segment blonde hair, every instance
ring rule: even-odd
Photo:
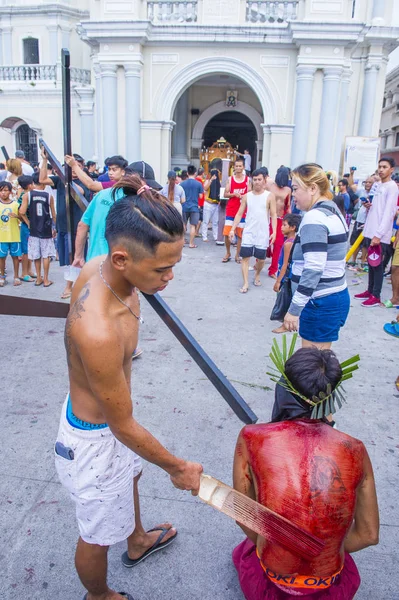
[[[22,166],[20,160],[16,158],[6,160],[6,164],[7,170],[18,177],[22,175],[23,174],[22,170]]]
[[[330,189],[330,184],[326,174],[320,165],[313,163],[307,163],[295,168],[292,172],[292,177],[297,179],[301,183],[303,187],[309,188],[312,184],[318,187],[321,195],[329,200],[333,199],[333,195]]]

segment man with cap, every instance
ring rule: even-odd
[[[15,158],[19,159],[21,163],[22,171],[23,171],[23,175],[27,175],[32,176],[34,172],[34,170],[27,160],[25,160],[25,155],[24,151],[18,149],[15,153]]]
[[[130,172],[138,174],[146,183],[149,186],[153,189],[158,191],[162,189],[162,186],[155,180],[155,176],[153,168],[147,163],[143,161],[132,162],[128,167]]]

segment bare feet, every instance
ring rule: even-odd
[[[278,333],[276,334],[283,333],[288,332],[288,331],[285,327],[283,323],[281,326],[277,328],[272,330],[273,333]]]
[[[237,256],[235,257],[235,261],[237,264],[241,264],[242,260],[241,257]]]
[[[154,527],[155,531],[136,533],[138,532],[133,533],[128,540],[128,555],[131,560],[135,560],[139,558],[148,550],[153,546],[159,537],[162,529],[167,529],[169,530],[162,540],[161,546],[176,534],[176,529],[169,523],[165,523]]]

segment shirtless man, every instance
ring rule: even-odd
[[[264,190],[264,178],[261,170],[254,170],[252,177],[253,191],[248,193],[242,197],[240,207],[235,218],[229,235],[231,241],[233,241],[236,230],[244,213],[246,213],[246,222],[242,237],[242,243],[240,251],[240,256],[242,259],[242,264],[243,286],[239,289],[240,293],[247,293],[249,288],[248,278],[249,272],[249,261],[252,256],[256,257],[254,284],[256,286],[261,286],[260,275],[265,263],[267,249],[274,241],[277,221],[276,214],[276,205],[274,195],[269,192]],[[269,239],[269,224],[270,222],[272,232]]]
[[[298,556],[281,545],[270,542],[242,526],[248,538],[233,551],[233,558],[246,600],[287,600],[296,597],[306,598],[352,600],[360,584],[360,577],[355,564],[349,554],[378,543],[379,526],[378,507],[373,472],[369,457],[362,442],[334,429],[323,420],[311,419],[312,406],[277,383],[272,423],[247,426],[240,432],[234,458],[234,488],[285,517],[323,540],[326,546],[317,557],[307,560]],[[333,391],[343,375],[338,361],[332,351],[313,348],[300,348],[285,364],[285,375],[295,389],[305,398],[313,398],[321,391],[328,393],[328,385]]]
[[[173,267],[180,261],[184,243],[182,218],[174,206],[148,189],[141,188],[141,180],[137,177],[137,195],[129,196],[113,204],[107,219],[106,236],[109,246],[109,254],[92,259],[84,268],[73,289],[71,308],[65,328],[65,342],[69,371],[70,393],[63,406],[55,451],[56,466],[61,483],[66,487],[75,503],[80,535],[76,551],[75,564],[81,582],[88,591],[84,600],[112,600],[133,599],[130,595],[113,591],[107,585],[107,552],[110,545],[127,539],[127,551],[122,556],[123,566],[132,567],[152,553],[170,544],[178,533],[168,522],[146,532],[141,523],[137,483],[141,474],[141,457],[167,471],[175,487],[198,494],[202,466],[173,456],[145,429],[134,419],[130,383],[132,354],[137,345],[140,311],[137,288],[150,295],[164,289],[173,278]]]
[[[225,188],[224,197],[229,199],[226,206],[226,212],[225,225],[223,231],[226,249],[226,255],[221,261],[225,263],[231,261],[231,243],[229,235],[235,218],[240,207],[240,203],[243,196],[252,189],[249,179],[244,170],[244,160],[240,158],[234,162],[234,174],[228,180]],[[235,261],[237,263],[241,263],[240,253],[242,233],[245,222],[245,212],[241,218],[239,225],[236,228],[237,243]]]
[[[271,255],[272,260],[268,270],[269,276],[275,279],[277,278],[278,262],[281,250],[284,243],[284,236],[281,231],[282,223],[284,216],[291,212],[290,204],[291,200],[291,189],[289,186],[289,168],[282,166],[277,170],[276,177],[274,182],[269,178],[266,184],[266,188],[269,192],[273,193],[276,199],[277,223],[276,237]]]

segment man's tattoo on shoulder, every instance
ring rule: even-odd
[[[334,494],[346,492],[346,488],[343,482],[340,469],[336,462],[332,459],[328,457],[314,456],[311,462],[311,477],[310,490],[312,499],[316,498],[322,494]]]
[[[72,366],[70,361],[72,345],[71,334],[72,329],[77,320],[82,318],[82,314],[85,310],[84,305],[90,293],[90,282],[87,282],[83,287],[78,297],[75,302],[71,308],[67,318],[64,335],[64,341],[66,350],[68,366]]]

